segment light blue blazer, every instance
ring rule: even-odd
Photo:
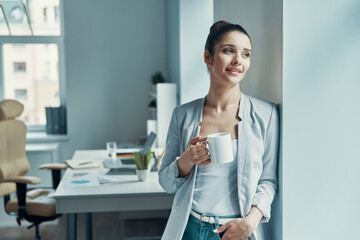
[[[275,104],[263,101],[246,95],[242,93],[238,115],[241,120],[238,124],[238,138],[237,171],[238,195],[241,217],[245,217],[249,212],[252,206],[256,206],[263,214],[262,222],[267,222],[270,218],[271,204],[277,190],[277,169],[278,153],[279,131],[279,118],[277,108]],[[159,172],[159,181],[164,190],[169,193],[176,193],[174,199],[170,216],[165,230],[161,239],[168,240],[174,240],[181,239],[185,229],[191,209],[197,170],[197,164],[193,169],[189,175],[184,177],[180,177],[177,162],[181,154],[185,151],[189,144],[190,139],[199,135],[205,97],[179,106],[174,109],[168,132],[166,143],[166,148]],[[251,235],[250,239],[255,240],[261,240],[265,239],[262,232],[262,227],[260,223],[258,229]]]

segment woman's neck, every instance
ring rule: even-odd
[[[208,107],[216,109],[217,112],[220,112],[228,110],[235,108],[237,109],[240,103],[241,96],[241,92],[238,84],[230,88],[226,88],[218,86],[214,87],[210,86],[209,92],[206,98],[205,106]]]

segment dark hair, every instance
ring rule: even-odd
[[[205,50],[208,50],[211,56],[213,56],[215,48],[215,45],[220,41],[224,34],[225,34],[232,31],[237,31],[242,33],[246,35],[249,39],[251,43],[251,41],[250,37],[243,27],[237,24],[232,24],[228,22],[224,21],[217,21],[211,26],[209,35],[208,35],[205,46]]]

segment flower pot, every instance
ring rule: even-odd
[[[137,176],[140,182],[141,181],[146,181],[148,177],[149,173],[148,169],[142,170],[140,170],[136,169]]]

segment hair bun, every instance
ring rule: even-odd
[[[220,27],[220,26],[224,25],[229,24],[228,22],[224,21],[218,21],[216,22],[212,25],[210,29],[210,33],[214,31]]]

